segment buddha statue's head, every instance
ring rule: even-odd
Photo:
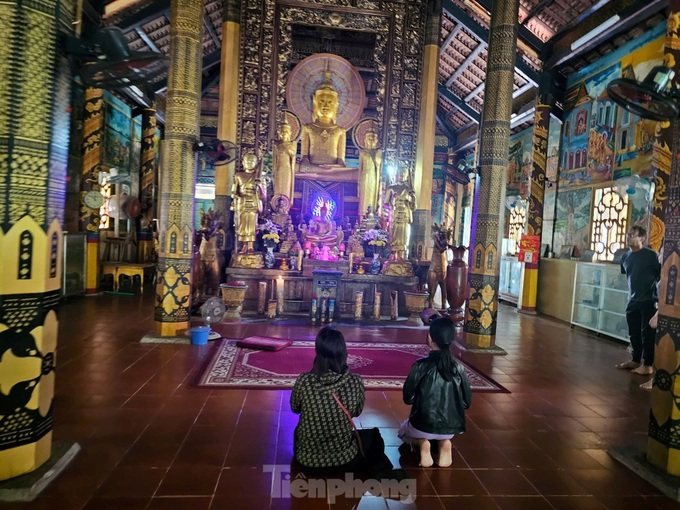
[[[339,95],[332,85],[330,78],[331,74],[331,70],[325,70],[325,82],[314,92],[313,101],[313,112],[312,116],[314,122],[318,121],[324,124],[335,124],[337,119],[338,103]]]
[[[364,142],[366,149],[374,149],[378,148],[378,136],[377,132],[372,129],[367,131],[365,135]]]
[[[242,159],[242,164],[244,171],[249,173],[253,171],[256,167],[258,163],[258,159],[257,156],[251,153],[247,153],[249,154],[244,155]]]
[[[291,141],[292,135],[292,128],[285,118],[279,125],[278,130],[278,134],[279,140],[284,141],[282,142],[287,142]]]

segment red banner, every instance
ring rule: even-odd
[[[540,247],[540,236],[530,235],[522,235],[520,242],[519,248],[518,261],[528,263],[537,264],[539,259]]]

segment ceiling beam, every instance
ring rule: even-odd
[[[208,55],[204,56],[203,61],[203,72],[207,71],[215,66],[220,64],[221,58],[221,52],[222,51],[218,50]],[[156,82],[153,86],[156,93],[160,92],[166,88],[167,88],[167,78],[163,78],[163,79]]]
[[[458,24],[456,24],[447,37],[442,43],[440,47],[440,51],[442,52],[446,50],[451,43],[456,37],[462,28],[462,25]]]
[[[523,86],[518,88],[517,90],[513,92],[512,97],[514,99],[518,97],[529,90],[530,90],[535,87],[535,85],[529,82]]]
[[[518,25],[518,37],[523,41],[530,47],[540,55],[543,49],[544,43],[524,25]],[[492,0],[478,0],[478,2],[487,12],[491,12]]]
[[[214,28],[210,19],[206,14],[204,17],[204,25],[206,30],[210,36],[214,43],[217,48],[221,48],[221,42]]]
[[[448,79],[445,84],[447,88],[451,86],[455,81],[464,71],[475,59],[484,48],[486,48],[486,42],[481,41],[472,51],[466,58],[459,66],[456,70]]]
[[[485,87],[485,82],[482,82],[465,97],[464,100],[466,103],[479,94]]]
[[[459,23],[462,24],[481,41],[488,43],[489,31],[454,3],[453,0],[442,0],[443,9],[453,18]],[[538,84],[539,78],[538,73],[527,65],[522,59],[516,59],[515,65],[515,69],[534,82]]]
[[[555,35],[552,40],[552,50],[549,58],[544,60],[544,71],[561,68],[570,61],[581,55],[591,51],[604,42],[613,38],[620,33],[626,32],[646,19],[655,14],[662,11],[668,7],[669,0],[649,0],[643,3],[636,0],[618,0],[614,2],[609,2],[595,11],[591,9],[588,17],[581,16],[565,30]],[[572,50],[570,45],[579,38],[587,34],[602,23],[615,15],[621,16],[618,23],[581,46]]]
[[[525,26],[528,22],[543,10],[552,4],[556,0],[543,0],[540,2],[529,11],[527,15],[523,20],[521,24]]]
[[[160,50],[158,48],[141,27],[137,26],[137,27],[133,28],[140,38],[152,52],[160,53]]]
[[[447,113],[439,106],[437,106],[436,117],[436,121],[440,128],[449,139],[450,141],[455,142],[456,136],[451,129],[448,124],[446,120]]]
[[[219,82],[221,72],[220,71],[220,66],[214,66],[207,74],[202,77],[201,92],[201,96],[204,96],[208,90],[217,83]]]
[[[442,84],[438,84],[438,90],[439,94],[445,99],[452,104],[464,114],[473,121],[479,124],[480,120],[480,114],[462,100],[456,96]]]

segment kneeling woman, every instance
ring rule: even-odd
[[[342,333],[328,326],[319,331],[315,344],[316,356],[311,371],[300,375],[294,385],[290,402],[292,411],[301,415],[294,436],[294,457],[306,473],[318,475],[329,475],[342,472],[388,470],[393,467],[384,453],[384,443],[377,429],[360,430],[357,435],[354,431],[352,419],[362,412],[365,401],[365,389],[361,377],[349,372],[347,364],[347,349]]]

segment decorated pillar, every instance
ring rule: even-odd
[[[165,135],[162,151],[159,229],[159,256],[157,270],[158,274],[156,292],[155,327],[156,333],[161,336],[175,336],[187,330],[191,300],[191,272],[193,245],[194,193],[196,173],[196,157],[194,146],[199,130],[202,59],[203,3],[192,0],[171,0],[170,63],[167,94]]]
[[[424,43],[421,94],[415,169],[414,179],[417,209],[414,213],[414,223],[411,232],[411,245],[417,253],[410,253],[411,257],[429,260],[432,196],[432,179],[434,162],[438,76],[440,31],[441,23],[441,0],[429,0]]]
[[[238,115],[240,56],[240,22],[241,0],[225,0],[224,4],[222,36],[218,120],[217,137],[221,140],[236,142],[237,138]],[[223,213],[224,221],[229,221],[230,192],[233,183],[235,162],[226,165],[215,166],[215,209]]]
[[[535,113],[533,139],[533,157],[526,235],[531,236],[538,236],[538,247],[542,233],[544,192],[548,151],[548,138],[550,122],[551,96],[550,89],[552,81],[550,73],[544,73],[539,89],[539,98]],[[534,258],[534,262],[525,262],[520,311],[528,313],[535,313],[536,309],[538,286],[538,277],[540,257]]]
[[[480,147],[480,170],[476,182],[476,195],[473,208],[469,276],[470,296],[466,307],[465,346],[472,348],[490,348],[494,346],[497,320],[499,273],[499,242],[502,213],[501,206],[504,195],[508,156],[518,13],[519,0],[499,0],[492,3],[483,119],[479,133]]]
[[[70,117],[70,67],[60,47],[59,33],[71,33],[74,19],[73,2],[70,11],[59,1],[29,2],[11,0],[0,3],[0,17],[4,22],[0,37],[0,174],[0,252],[3,256],[0,277],[0,427],[0,480],[6,480],[35,470],[50,458],[52,443],[52,406],[54,393],[55,365],[62,266],[62,230],[65,200]]]
[[[663,258],[659,291],[659,317],[656,337],[654,385],[652,391],[652,403],[646,455],[647,461],[670,475],[680,476],[680,407],[676,396],[680,393],[680,291],[678,283],[678,269],[680,265],[680,165],[677,157],[671,156],[680,152],[679,122],[675,121],[657,124],[658,133],[653,148],[653,167],[655,171],[656,183],[649,243],[653,249],[658,250],[663,242]],[[671,0],[668,9],[668,19],[664,61],[675,70],[676,76],[671,86],[675,89],[678,79],[680,56],[680,35],[675,21],[680,13],[680,0]]]
[[[86,251],[86,293],[97,293],[100,265],[99,245],[100,241],[99,227],[100,221],[100,210],[96,202],[91,202],[85,198],[90,191],[99,192],[99,174],[103,160],[104,148],[104,107],[103,90],[87,87],[84,93],[83,133],[80,198],[80,231],[86,233],[87,246]]]
[[[152,229],[155,212],[154,207],[154,192],[156,165],[155,140],[156,132],[156,109],[152,107],[142,110],[142,131],[140,165],[140,191],[143,225],[138,231],[138,260],[143,263],[152,260],[153,246],[153,233]]]

